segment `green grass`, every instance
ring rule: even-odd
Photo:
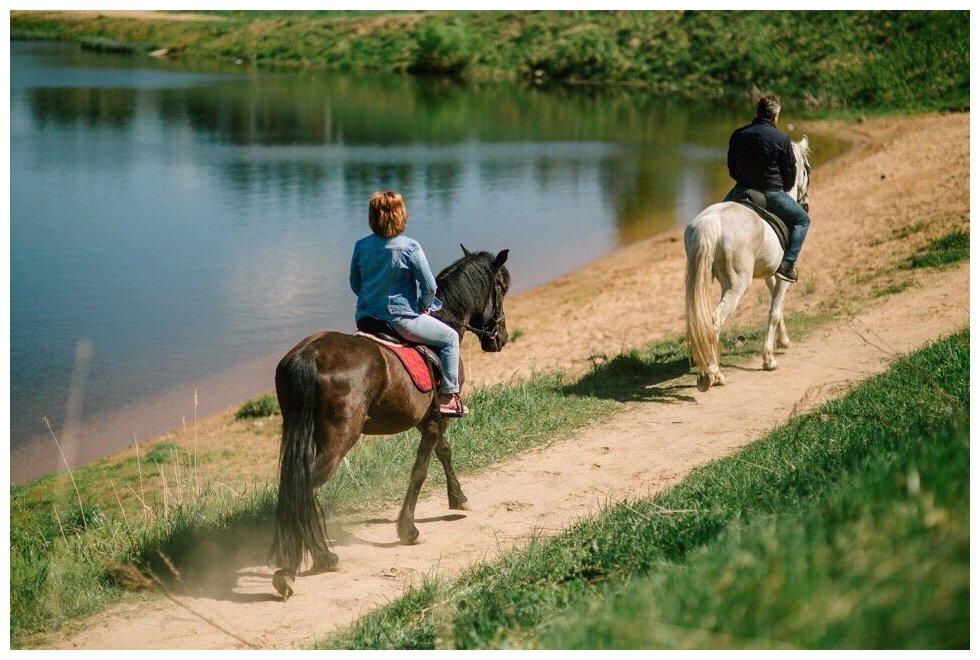
[[[953,265],[969,258],[970,243],[969,232],[957,230],[932,241],[913,255],[904,263],[904,267],[910,269],[928,267],[943,267]]]
[[[524,81],[534,84],[558,83],[624,85],[646,88],[659,94],[707,96],[744,95],[754,86],[804,101],[807,108],[841,112],[969,108],[969,11],[428,11],[412,12],[212,11],[215,20],[200,22],[68,17],[47,12],[16,12],[11,18],[11,35],[51,34],[65,40],[98,39],[165,49],[184,58],[345,71],[409,72],[479,81]]]
[[[432,580],[324,642],[325,648],[738,648],[894,648],[927,649],[969,648],[969,333],[968,329],[901,360],[889,371],[760,440],[738,454],[698,470],[670,491],[651,499],[620,504],[550,540],[539,539],[493,563],[480,566],[455,581]]]

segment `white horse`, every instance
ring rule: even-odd
[[[697,387],[701,391],[707,391],[713,384],[724,385],[725,379],[719,368],[721,328],[749,287],[753,279],[764,278],[772,297],[767,335],[763,349],[763,368],[768,371],[778,368],[773,352],[778,333],[778,347],[784,348],[790,345],[783,318],[783,301],[790,283],[774,276],[783,256],[783,250],[773,228],[749,207],[735,202],[721,202],[708,207],[689,223],[685,231],[685,247],[687,255],[686,294],[687,335],[692,362],[698,367]],[[809,141],[805,135],[800,141],[792,144],[797,166],[796,183],[789,192],[807,209],[807,191],[809,183]],[[712,278],[719,280],[722,290],[721,301],[712,309],[709,299]]]

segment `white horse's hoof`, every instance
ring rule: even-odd
[[[766,371],[773,371],[777,370],[778,366],[778,364],[774,361],[771,362],[763,365],[763,369]]]
[[[790,347],[791,343],[790,339],[786,338],[787,339],[781,339],[777,340],[777,346],[784,349]]]
[[[714,385],[718,386],[722,386],[726,385],[726,379],[724,375],[720,372],[715,374]]]

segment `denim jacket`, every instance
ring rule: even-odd
[[[386,321],[402,316],[415,317],[427,309],[435,311],[441,308],[441,303],[435,296],[437,285],[420,244],[415,240],[403,235],[386,238],[373,234],[358,240],[355,244],[350,267],[350,285],[357,298],[355,320],[370,316]]]

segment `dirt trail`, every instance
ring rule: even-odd
[[[398,546],[393,522],[400,503],[346,524],[336,548],[341,560],[338,572],[299,577],[295,595],[284,604],[273,595],[270,569],[261,562],[269,537],[208,569],[208,579],[194,578],[194,592],[177,597],[181,605],[161,599],[119,606],[88,621],[78,633],[52,642],[47,648],[164,649],[299,648],[390,600],[423,575],[452,575],[538,535],[549,535],[611,502],[648,495],[676,483],[693,468],[732,453],[778,425],[885,368],[895,357],[969,324],[969,264],[942,271],[898,270],[891,266],[931,239],[957,229],[969,231],[969,115],[933,115],[852,123],[835,122],[803,127],[809,132],[832,131],[856,141],[849,155],[814,171],[811,199],[813,226],[800,262],[801,282],[790,291],[786,309],[843,311],[846,321],[825,329],[781,352],[778,372],[762,372],[761,357],[742,367],[724,366],[729,385],[700,394],[691,375],[679,378],[673,399],[630,404],[629,409],[556,443],[462,480],[472,511],[449,511],[443,491],[418,503],[419,545]],[[488,356],[467,345],[467,372],[487,383],[558,366],[576,374],[600,355],[614,356],[624,348],[683,332],[683,249],[680,231],[631,246],[561,279],[508,300],[508,322],[524,334],[500,355]],[[767,301],[760,281],[753,286],[730,324],[763,323]],[[218,421],[209,436],[226,444],[227,421]],[[429,479],[442,479],[434,462]],[[252,455],[249,464],[270,465]]]

